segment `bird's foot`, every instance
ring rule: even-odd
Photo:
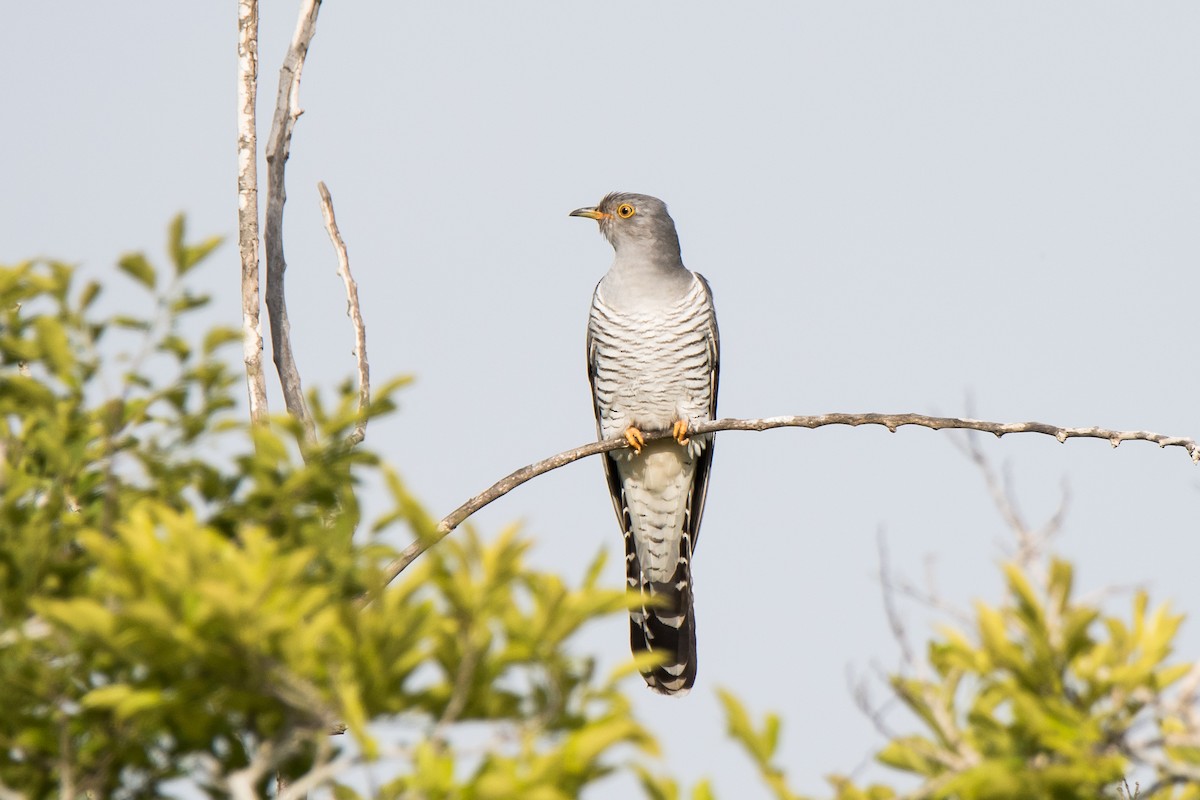
[[[624,431],[624,437],[629,445],[633,450],[635,454],[640,454],[641,450],[645,443],[645,438],[643,433],[636,427],[631,425]]]
[[[685,446],[689,444],[690,440],[688,437],[689,422],[685,419],[680,419],[673,422],[672,432],[673,436],[678,443]]]

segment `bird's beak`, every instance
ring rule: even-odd
[[[594,207],[588,207],[584,208],[580,208],[570,212],[569,216],[590,218],[598,221],[609,218],[611,215],[601,211]]]

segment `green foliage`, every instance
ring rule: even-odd
[[[1170,663],[1171,644],[1183,618],[1164,605],[1151,611],[1144,591],[1135,594],[1129,619],[1104,615],[1098,607],[1072,598],[1073,570],[1067,562],[1052,558],[1038,581],[1016,564],[1004,564],[1008,600],[997,608],[977,601],[975,627],[969,634],[949,626],[928,646],[928,667],[914,675],[892,674],[889,688],[921,725],[922,732],[894,737],[877,755],[878,762],[918,778],[920,787],[904,796],[937,800],[1004,800],[1008,798],[1048,798],[1074,800],[1116,797],[1125,775],[1135,768],[1152,768],[1160,781],[1147,797],[1196,798],[1200,789],[1194,694],[1173,696],[1168,690],[1193,669],[1189,664]],[[721,693],[731,736],[743,746],[776,796],[782,800],[799,798],[784,784],[784,772],[772,763],[779,732],[779,718],[768,714],[760,729],[733,696]],[[886,800],[901,795],[894,788],[877,784],[862,790],[846,777],[829,777],[837,800]],[[1147,747],[1145,731],[1157,728],[1161,739]]]
[[[611,678],[597,677],[592,660],[571,653],[572,638],[588,620],[627,609],[623,593],[598,587],[599,560],[577,586],[526,565],[527,543],[512,528],[490,542],[465,529],[384,588],[384,566],[397,555],[380,535],[398,524],[427,536],[432,519],[373,452],[344,444],[359,417],[356,394],[345,385],[332,405],[311,398],[320,442],[308,446],[298,424],[286,417],[252,428],[236,409],[239,380],[223,349],[240,338],[234,330],[198,326],[191,318],[209,299],[189,293],[179,281],[217,246],[218,240],[188,245],[181,217],[170,225],[167,271],[140,254],[122,257],[119,267],[147,297],[150,314],[97,317],[92,310],[100,285],[75,286],[73,269],[51,261],[0,267],[0,700],[0,785],[34,798],[64,792],[95,797],[159,797],[166,781],[183,775],[225,797],[231,778],[246,779],[264,796],[278,769],[298,777],[336,760],[350,737],[360,760],[395,754],[372,727],[391,718],[416,738],[401,776],[381,793],[386,797],[570,797],[613,770],[615,749],[656,750]],[[483,758],[459,756],[453,745],[456,728],[467,722],[494,726],[506,732]],[[357,487],[373,474],[391,489],[396,508],[363,525]],[[114,331],[137,338],[132,356],[103,350]],[[390,412],[398,382],[376,390],[371,415]],[[105,369],[124,364],[114,391]]]
[[[781,721],[776,714],[766,714],[761,730],[756,730],[749,713],[738,699],[727,690],[718,690],[718,695],[724,708],[729,736],[745,749],[758,769],[762,778],[778,800],[799,800],[799,795],[793,793],[786,784],[784,771],[772,762],[778,746]]]
[[[879,756],[883,762],[940,782],[934,797],[1002,797],[1018,795],[1063,798],[1094,798],[1123,778],[1132,761],[1123,747],[1135,725],[1148,720],[1145,698],[1156,697],[1187,672],[1187,665],[1167,665],[1171,642],[1183,618],[1163,607],[1148,615],[1146,594],[1139,592],[1134,599],[1131,627],[1117,617],[1104,617],[1097,607],[1072,602],[1073,569],[1062,560],[1052,560],[1040,592],[1035,592],[1027,574],[1010,563],[1005,568],[1010,602],[997,609],[978,602],[974,641],[955,629],[944,630],[945,639],[930,644],[929,659],[936,675],[929,679],[893,678],[893,690],[929,729],[929,733],[892,742]]]

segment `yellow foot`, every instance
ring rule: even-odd
[[[690,441],[688,435],[689,423],[685,418],[674,421],[672,430],[673,436],[680,445],[688,445]]]
[[[624,436],[630,447],[634,450],[635,454],[640,454],[641,450],[645,443],[645,438],[642,432],[637,428],[633,426],[629,426],[624,432]]]

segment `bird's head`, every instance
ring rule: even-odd
[[[657,245],[678,252],[678,240],[674,223],[662,201],[652,196],[633,193],[615,192],[607,195],[594,207],[581,208],[570,212],[570,216],[583,217],[596,220],[601,231],[618,252],[627,244],[640,248]]]

